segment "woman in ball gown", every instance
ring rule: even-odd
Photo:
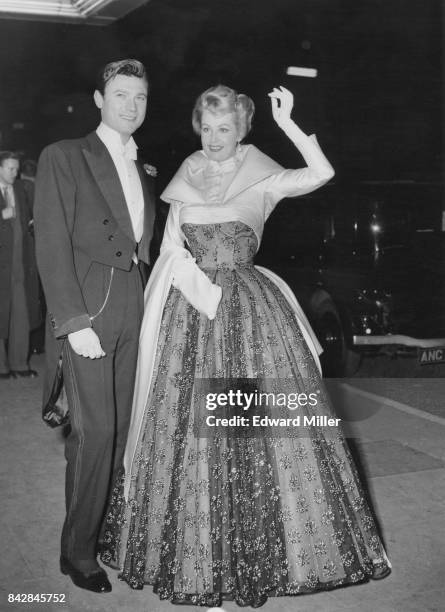
[[[287,171],[252,145],[240,144],[250,128],[255,105],[250,98],[220,84],[202,93],[193,109],[193,129],[201,136],[202,148],[187,158],[161,196],[170,206],[162,247],[147,288],[131,426],[125,457],[125,473],[113,489],[107,513],[103,561],[120,569],[120,577],[136,590],[152,584],[159,597],[177,603],[218,606],[224,598],[258,608],[271,596],[304,594],[388,575],[390,566],[347,446],[339,428],[314,425],[311,417],[334,415],[321,385],[319,357],[321,348],[305,316],[288,286],[269,270],[254,266],[253,259],[259,247],[265,221],[281,199],[309,193],[330,180],[335,173],[313,136],[306,136],[291,118],[293,95],[282,86],[270,92],[273,119],[304,157],[306,167]],[[317,400],[298,405],[298,414],[313,426],[280,428],[265,427],[201,427],[209,412],[203,404],[203,380],[212,383],[250,379],[263,391],[282,391],[289,386],[302,397],[314,393]],[[276,415],[276,407],[265,406],[262,415]]]

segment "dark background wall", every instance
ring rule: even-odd
[[[101,27],[0,20],[0,114],[1,148],[22,149],[26,155],[36,157],[44,145],[58,139],[78,136],[96,127],[98,115],[91,98],[96,70],[105,62],[127,56],[140,58],[149,68],[152,87],[147,121],[136,137],[146,159],[161,168],[161,180],[168,177],[184,156],[199,145],[190,127],[190,115],[195,97],[208,86],[221,81],[253,96],[257,106],[255,126],[249,139],[285,165],[296,166],[295,150],[277,130],[271,118],[267,93],[275,84],[289,86],[295,94],[295,118],[307,132],[315,131],[341,177],[442,179],[443,72],[441,0],[218,0],[153,0],[111,27]],[[315,67],[320,71],[317,80],[285,76],[288,65]]]

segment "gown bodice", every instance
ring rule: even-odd
[[[229,221],[221,223],[205,224],[184,223],[181,228],[186,238],[191,252],[198,266],[202,269],[232,269],[251,266],[258,246],[255,232],[245,224],[239,221]]]

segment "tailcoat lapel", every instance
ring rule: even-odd
[[[155,200],[152,180],[147,177],[143,168],[140,162],[136,160],[136,165],[139,175],[143,191],[144,205],[144,226],[142,238],[140,244],[139,244],[138,257],[148,264],[150,260],[150,244],[153,234],[156,209],[155,208]]]
[[[93,175],[105,199],[111,210],[114,217],[121,228],[130,239],[135,240],[130,217],[124,194],[115,165],[107,149],[94,131],[85,138],[89,144],[90,148],[84,148],[83,153]]]
[[[148,181],[147,176],[140,162],[136,160],[136,167],[138,171],[142,187],[143,192],[144,204],[144,235],[149,234],[153,226],[155,215],[155,204],[153,194],[150,190]]]

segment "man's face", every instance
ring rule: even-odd
[[[94,99],[97,106],[101,111],[102,122],[119,133],[125,143],[130,137],[140,126],[144,122],[147,104],[147,95],[148,87],[147,82],[143,79],[138,77],[121,75],[118,75],[107,82],[103,96],[97,89],[94,94]]]
[[[6,159],[0,166],[0,181],[5,183],[11,185],[13,184],[18,174],[19,170],[19,161],[15,159]]]

